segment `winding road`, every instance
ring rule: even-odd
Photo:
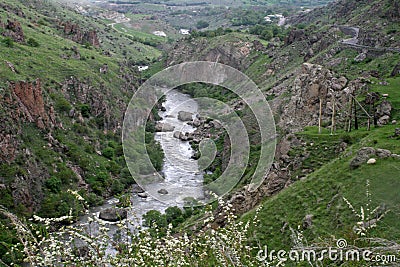
[[[350,47],[357,48],[361,48],[366,49],[383,52],[388,52],[388,51],[392,52],[396,52],[400,53],[400,48],[388,47],[375,47],[362,45],[358,44],[360,28],[358,27],[347,26],[339,25],[338,28],[344,33],[351,36],[351,38],[345,39],[344,39],[338,43],[345,45],[346,45]]]

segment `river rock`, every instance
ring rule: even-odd
[[[219,122],[215,120],[210,122],[210,126],[216,129],[220,129],[222,128],[222,124]]]
[[[187,139],[187,141],[192,141],[194,138],[194,134],[192,133],[186,133]]]
[[[99,215],[99,218],[106,221],[115,222],[122,220],[127,218],[127,210],[123,209],[113,208],[108,208],[106,209],[101,211]]]
[[[175,127],[169,124],[165,123],[160,123],[160,122],[156,124],[155,129],[158,132],[170,132],[174,130],[175,128]]]
[[[376,159],[374,158],[372,158],[368,160],[367,163],[367,164],[372,165],[372,164],[376,164]]]
[[[193,113],[188,112],[184,111],[179,111],[178,115],[178,119],[182,121],[192,121],[193,117],[192,119]]]
[[[179,139],[183,141],[188,141],[188,136],[186,132],[186,134],[180,133]]]
[[[201,126],[202,123],[200,119],[196,118],[195,118],[192,124],[194,127],[198,127]]]
[[[137,193],[138,196],[142,198],[147,198],[148,197],[146,193],[142,192],[141,193]]]
[[[142,193],[145,192],[138,184],[134,184],[132,187],[132,192],[138,194],[138,193]]]
[[[163,194],[164,195],[168,194],[168,191],[165,189],[161,189],[157,191],[159,194]]]
[[[176,130],[173,134],[173,137],[179,139],[180,138],[181,132],[177,131]]]

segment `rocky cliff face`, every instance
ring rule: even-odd
[[[12,92],[13,99],[10,101],[14,101],[18,107],[16,111],[19,116],[23,121],[30,122],[34,122],[38,128],[42,129],[47,128],[54,128],[56,123],[55,119],[54,110],[51,106],[46,112],[44,101],[42,94],[42,90],[41,85],[39,78],[33,83],[21,81],[19,82],[13,82],[9,85]]]
[[[0,28],[2,28],[4,30],[2,34],[3,36],[12,38],[15,41],[19,43],[21,43],[25,42],[25,38],[23,30],[20,23],[18,21],[14,20],[7,20],[7,23],[4,24],[0,22]]]
[[[288,132],[295,132],[301,130],[305,127],[318,125],[320,106],[320,100],[322,105],[322,121],[328,123],[331,118],[333,110],[333,105],[335,105],[336,112],[341,111],[341,118],[338,118],[337,123],[344,123],[346,116],[346,106],[349,102],[350,94],[361,88],[364,84],[358,81],[349,83],[345,76],[337,77],[329,70],[319,65],[307,63],[304,63],[294,79],[292,84],[285,88],[285,85],[277,86],[268,93],[277,95],[290,94],[290,98],[280,97],[271,102],[272,108],[282,115],[277,123],[280,128],[284,129]]]
[[[91,115],[98,118],[102,118],[102,127],[105,131],[110,130],[115,131],[121,127],[122,123],[122,115],[126,109],[126,103],[121,99],[115,99],[112,104],[110,101],[112,98],[111,94],[107,89],[100,85],[99,87],[91,85],[89,81],[81,81],[75,77],[71,77],[63,82],[61,86],[61,90],[65,98],[74,105],[80,103],[89,105]],[[82,120],[81,114],[77,110],[73,109],[69,112],[70,117],[75,119]],[[115,114],[119,114],[116,118]]]
[[[18,157],[19,163],[22,169],[16,173],[8,187],[11,191],[15,205],[16,206],[22,205],[28,212],[32,212],[40,202],[43,196],[43,192],[41,188],[44,180],[48,178],[48,172],[36,158],[32,156],[31,151],[27,148],[21,147],[22,141],[20,136],[25,132],[23,125],[26,123],[33,123],[39,128],[43,130],[50,131],[58,126],[55,116],[54,110],[51,106],[46,104],[42,94],[42,89],[40,79],[33,82],[28,82],[22,81],[10,83],[8,91],[0,100],[2,108],[0,115],[0,123],[1,127],[0,134],[0,156],[1,162],[5,162],[9,164],[13,163]]]
[[[63,28],[63,32],[67,38],[69,38],[74,41],[81,44],[89,43],[91,45],[95,47],[99,47],[100,43],[95,30],[90,30],[85,32],[81,30],[80,26],[69,21],[65,22],[60,22],[60,26]]]
[[[1,145],[0,154],[1,159],[7,162],[12,162],[15,158],[18,148],[19,141],[18,134],[20,134],[22,130],[20,127],[21,123],[31,122],[36,124],[37,127],[41,129],[52,129],[58,125],[55,118],[54,109],[50,106],[45,105],[42,94],[42,90],[40,80],[36,80],[36,82],[28,82],[22,81],[10,83],[9,89],[9,93],[4,96],[0,101],[3,110],[2,111],[1,122],[3,125],[0,132],[0,141]]]
[[[98,38],[97,36],[97,32],[95,30],[91,30],[87,32],[84,33],[82,40],[83,44],[88,43],[93,46],[96,47],[100,47],[100,43]]]
[[[234,194],[230,201],[238,213],[242,213],[253,208],[263,199],[267,196],[272,196],[291,184],[296,178],[292,177],[292,173],[297,170],[302,169],[302,162],[308,157],[307,153],[296,155],[289,155],[290,150],[296,147],[304,147],[305,143],[296,137],[293,133],[303,130],[307,126],[318,126],[320,103],[320,99],[322,104],[322,119],[325,124],[330,124],[334,103],[337,111],[340,110],[342,118],[337,118],[337,123],[344,123],[346,119],[345,112],[349,99],[349,95],[362,88],[366,84],[360,80],[348,81],[344,76],[336,77],[334,73],[320,65],[307,63],[303,63],[293,76],[271,89],[268,93],[277,97],[270,102],[273,113],[277,115],[276,119],[277,127],[284,134],[279,139],[276,149],[275,159],[271,169],[262,185],[255,191],[250,191],[249,188],[245,187]],[[305,176],[307,170],[302,170]],[[217,219],[216,223],[223,224]]]
[[[260,51],[264,50],[265,48],[260,42],[256,41],[252,42],[239,39],[231,42],[226,42],[221,38],[217,37],[211,40],[204,38],[194,39],[187,43],[182,42],[175,45],[170,51],[167,61],[168,66],[184,62],[197,60],[206,61],[217,62],[228,65],[241,70],[245,70],[251,63],[251,59],[248,57],[253,50]]]

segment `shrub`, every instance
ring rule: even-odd
[[[71,110],[71,106],[70,104],[65,98],[61,97],[57,97],[56,101],[55,102],[55,107],[58,112],[69,112],[70,108]]]
[[[115,151],[114,148],[108,147],[104,149],[103,148],[102,155],[105,157],[109,159],[113,159],[114,155],[115,155]]]
[[[35,39],[31,38],[30,37],[27,41],[27,44],[32,47],[39,47],[40,45]]]
[[[196,23],[196,28],[199,29],[207,28],[209,25],[209,23],[205,21],[201,20]]]
[[[175,206],[173,207],[169,207],[165,210],[165,214],[167,222],[168,223],[170,223],[175,227],[179,224],[184,221],[183,214],[182,210],[179,208]]]
[[[124,185],[117,179],[112,180],[111,191],[113,194],[114,195],[121,193],[124,189]]]
[[[5,46],[10,48],[14,47],[14,40],[12,38],[8,37],[6,37],[6,38],[2,40],[2,42]]]
[[[0,207],[0,213],[12,219],[18,236],[23,243],[17,248],[10,251],[12,257],[19,253],[25,255],[25,260],[32,266],[57,266],[62,258],[64,266],[211,266],[260,266],[260,262],[253,256],[260,248],[249,246],[250,229],[257,225],[257,213],[251,222],[245,223],[238,221],[229,206],[222,203],[221,206],[225,215],[226,226],[212,231],[211,224],[214,219],[213,212],[209,208],[205,215],[207,218],[201,226],[206,230],[190,236],[185,233],[181,235],[172,235],[171,227],[167,227],[166,216],[157,211],[150,211],[143,216],[145,223],[153,226],[147,229],[139,227],[133,230],[123,224],[118,224],[120,233],[126,233],[127,238],[114,239],[109,236],[109,229],[105,227],[99,227],[99,232],[94,237],[92,232],[87,232],[74,226],[60,229],[54,232],[48,231],[55,224],[71,220],[72,216],[65,216],[58,218],[42,218],[34,215],[34,221],[46,225],[40,227],[45,230],[38,231],[38,224],[31,223],[27,225],[20,221],[12,214]],[[82,242],[86,244],[84,255],[80,254],[75,242]],[[47,232],[40,239],[33,236],[38,232]],[[110,249],[110,244],[115,250],[115,255],[105,252]],[[89,222],[97,223],[95,218],[89,218]],[[161,238],[157,233],[165,233]],[[154,227],[155,224],[163,227]],[[73,238],[64,238],[68,236]]]
[[[61,179],[60,179],[56,177],[52,177],[45,181],[45,185],[51,192],[56,193],[60,192],[62,183]]]
[[[79,105],[79,108],[81,113],[83,117],[87,117],[87,119],[90,115],[90,106],[87,104],[83,104]]]

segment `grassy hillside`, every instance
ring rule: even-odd
[[[390,76],[400,57],[396,52],[374,51],[374,47],[398,47],[398,23],[388,10],[392,0],[342,1],[327,8],[303,15],[288,28],[266,25],[256,22],[258,29],[240,30],[221,29],[197,32],[186,38],[171,44],[163,58],[157,46],[168,41],[151,34],[151,25],[143,32],[116,23],[113,28],[109,21],[85,17],[69,9],[38,0],[30,2],[7,0],[0,4],[0,16],[4,26],[8,19],[18,21],[21,25],[26,41],[19,42],[6,37],[7,27],[0,27],[0,104],[0,136],[2,141],[15,157],[0,162],[0,204],[19,215],[28,217],[34,213],[47,217],[65,215],[71,208],[73,216],[79,216],[85,208],[67,193],[67,189],[77,190],[90,205],[97,205],[112,195],[120,196],[134,181],[125,165],[120,137],[123,112],[136,87],[147,77],[166,66],[186,61],[205,60],[221,62],[241,70],[256,82],[274,107],[280,141],[287,140],[288,153],[280,146],[274,171],[284,180],[274,191],[267,191],[270,180],[254,199],[245,199],[238,205],[263,206],[259,211],[259,224],[253,227],[250,246],[268,245],[269,249],[289,249],[295,245],[292,229],[301,232],[308,245],[334,246],[337,238],[345,238],[349,244],[362,247],[370,244],[359,238],[353,228],[360,220],[348,206],[344,197],[359,211],[362,206],[365,211],[380,206],[379,213],[370,215],[372,219],[388,212],[366,236],[400,242],[400,201],[398,190],[400,183],[400,162],[397,156],[382,158],[372,155],[377,160],[376,164],[362,164],[357,168],[351,168],[351,163],[361,148],[389,149],[392,154],[400,155],[399,136],[394,136],[400,117],[400,76]],[[335,92],[341,94],[356,82],[361,85],[354,91],[357,100],[364,104],[367,93],[377,92],[380,98],[378,105],[386,98],[392,105],[389,123],[366,131],[364,118],[360,119],[360,129],[345,133],[344,125],[338,124],[336,134],[330,135],[329,107],[325,107],[322,134],[318,133],[314,118],[307,120],[311,115],[299,109],[291,113],[292,106],[304,104],[308,93],[313,89],[309,84],[324,88],[344,76],[346,83]],[[40,78],[45,112],[49,113],[54,107],[55,125],[40,128],[36,121],[27,119],[26,112],[10,82],[31,82]],[[252,148],[245,180],[254,172],[259,150],[256,122],[247,109],[237,109],[248,128]],[[360,43],[371,48],[363,60],[355,60],[364,50],[340,43],[347,36],[335,24],[347,24],[361,28]],[[188,87],[182,89],[195,96],[214,96],[227,103],[240,106],[236,97],[209,86]],[[82,33],[95,30],[99,38],[99,45],[73,41],[75,34],[65,33],[66,21],[80,26]],[[190,229],[189,234],[202,227],[205,216],[202,209],[196,209],[193,216],[181,225],[182,216],[173,231]],[[16,241],[14,233],[9,231],[7,221],[3,220],[0,229],[0,257]],[[145,12],[164,11],[159,1],[135,1]],[[305,121],[302,130],[292,129],[291,124],[283,125],[292,118]],[[288,4],[305,5],[319,5],[327,1],[283,1]],[[159,147],[152,141],[148,141],[157,161],[161,165]],[[188,3],[180,1],[167,1],[169,7],[193,7]],[[240,221],[250,221],[257,210],[249,208]],[[365,266],[364,262],[347,265],[336,262],[323,262],[327,266]],[[253,7],[277,1],[241,1]],[[142,64],[153,64],[147,73],[140,73],[135,69]],[[225,150],[225,140],[221,138],[216,142],[219,152]],[[303,62],[314,63],[315,74],[304,72],[308,65]],[[338,117],[343,115],[348,104],[344,99]],[[134,23],[142,19],[142,15],[129,15]],[[217,218],[212,227],[222,225],[224,221]],[[263,11],[254,15],[255,21],[262,18]],[[222,165],[221,152],[214,164]],[[231,195],[243,190],[241,183]],[[185,218],[194,212],[190,209],[185,211]],[[312,98],[308,106],[319,105]],[[16,259],[4,256],[7,263]],[[376,7],[377,17],[370,13]],[[205,177],[210,180],[216,178],[211,175]],[[176,16],[186,16],[184,11]]]
[[[68,7],[46,1],[30,1],[4,0],[0,5],[0,137],[2,144],[2,152],[0,166],[0,205],[20,216],[31,216],[33,212],[46,217],[61,216],[67,214],[71,209],[74,216],[81,214],[83,208],[66,189],[78,190],[90,205],[97,205],[112,195],[119,195],[134,182],[125,164],[122,150],[120,133],[123,113],[128,102],[141,81],[137,66],[157,61],[161,54],[156,48],[130,39],[125,35],[118,32],[104,22],[78,13]],[[1,231],[0,257],[3,258],[5,251],[10,244],[15,242],[15,232]],[[51,118],[52,123],[45,123],[43,127],[37,122],[37,116]],[[88,41],[79,41],[87,32],[92,34],[92,44]],[[66,25],[78,27],[78,31],[66,32]],[[7,229],[7,221],[1,216],[1,229]],[[22,91],[18,94],[13,84],[23,87]],[[15,35],[23,36],[24,40],[16,40]],[[155,142],[150,142],[148,146],[154,146]]]
[[[259,227],[252,229],[254,233],[253,240],[254,244],[267,245],[270,250],[291,249],[295,244],[290,228],[301,231],[304,236],[303,242],[309,246],[327,244],[334,246],[337,239],[345,238],[350,245],[365,246],[352,229],[360,220],[351,210],[343,199],[344,196],[355,208],[359,214],[362,206],[368,216],[368,208],[372,211],[375,207],[382,206],[389,210],[386,216],[378,223],[376,228],[367,231],[367,237],[374,238],[382,238],[398,242],[400,238],[400,230],[399,218],[400,210],[398,189],[400,185],[400,168],[399,159],[378,159],[376,165],[370,165],[364,164],[356,170],[350,170],[350,162],[359,148],[366,146],[389,149],[394,153],[399,153],[398,139],[391,138],[394,131],[394,125],[365,132],[355,131],[350,134],[351,139],[361,135],[367,135],[351,146],[340,156],[334,159],[300,181],[295,183],[275,196],[267,199],[261,203],[262,207],[259,214],[260,222]],[[322,140],[328,140],[344,137],[340,136],[318,135],[316,130],[310,130],[298,134],[309,143],[313,143],[316,149],[324,149],[320,144]],[[312,226],[304,228],[304,220],[307,215],[312,215]],[[245,221],[253,216],[255,211],[252,211],[242,217]],[[327,266],[337,266],[334,262],[326,262]],[[370,218],[376,218],[377,214],[372,214]],[[353,266],[364,266],[364,262]],[[319,161],[318,154],[313,160]],[[368,191],[370,197],[366,196]]]

